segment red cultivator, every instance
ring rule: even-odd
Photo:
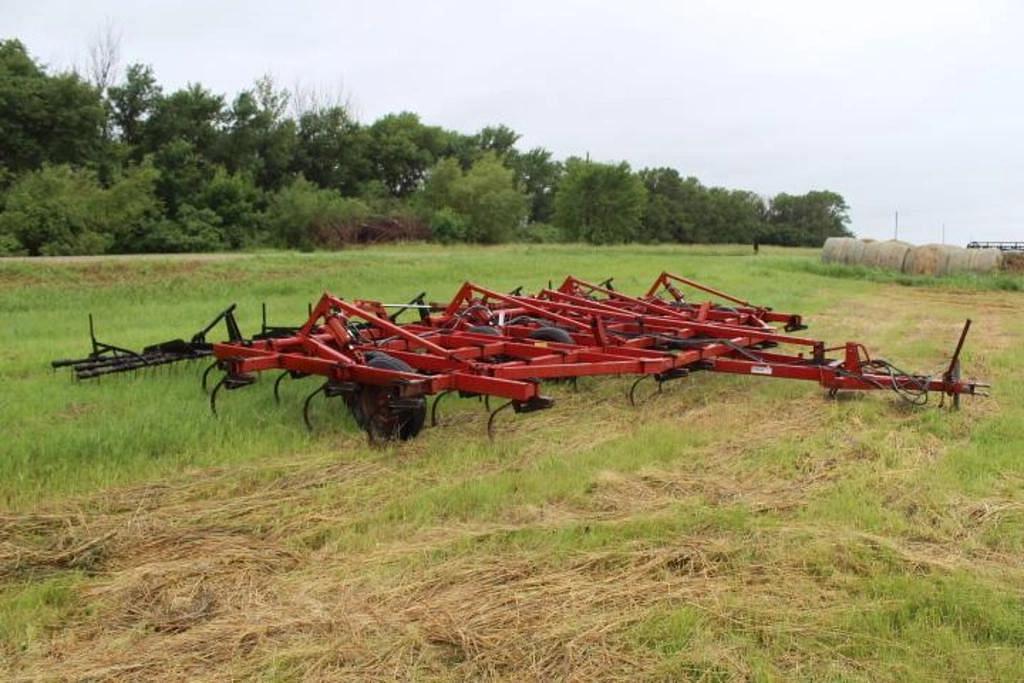
[[[660,384],[699,370],[816,381],[833,395],[841,390],[891,390],[913,403],[923,404],[934,390],[958,405],[960,394],[979,394],[989,385],[960,379],[959,356],[971,321],[967,321],[946,371],[933,377],[905,373],[887,362],[870,358],[862,344],[850,342],[838,347],[791,334],[805,328],[799,315],[775,312],[680,277],[663,272],[644,296],[634,297],[615,291],[610,280],[598,286],[569,276],[560,287],[545,289],[534,295],[504,294],[467,282],[447,305],[425,305],[422,295],[390,317],[386,312],[392,305],[369,301],[350,302],[325,293],[300,328],[265,328],[259,338],[244,340],[232,333],[232,341],[212,345],[217,367],[225,373],[211,392],[211,406],[215,412],[218,392],[252,385],[256,373],[269,370],[281,371],[274,385],[275,397],[282,378],[324,377],[322,385],[305,399],[304,414],[307,424],[310,401],[317,395],[342,398],[359,425],[376,441],[413,438],[425,426],[428,396],[435,395],[432,417],[442,396],[455,391],[464,396],[501,397],[508,401],[490,413],[487,432],[492,433],[495,415],[506,407],[523,413],[551,407],[554,401],[540,393],[544,382],[599,375],[636,375],[628,396],[632,402],[637,384],[649,377]],[[728,303],[689,302],[680,288],[693,289]],[[401,312],[412,308],[421,312],[416,322],[397,323]]]

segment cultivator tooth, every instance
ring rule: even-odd
[[[92,351],[87,358],[53,361],[53,367],[70,367],[79,379],[215,356],[216,361],[201,374],[204,391],[214,368],[225,372],[210,392],[210,408],[215,415],[218,392],[251,386],[261,372],[276,371],[272,395],[280,404],[282,380],[319,376],[324,381],[302,401],[302,419],[311,430],[310,409],[314,397],[340,398],[373,444],[415,438],[426,422],[428,396],[432,396],[430,426],[438,425],[438,404],[448,394],[481,398],[488,413],[487,434],[494,439],[496,417],[510,408],[520,414],[550,408],[554,401],[540,392],[544,382],[568,382],[575,391],[578,377],[633,375],[627,396],[631,405],[638,406],[637,389],[648,378],[661,386],[699,370],[818,382],[832,396],[841,391],[891,390],[912,403],[923,404],[934,391],[957,407],[963,394],[987,396],[988,384],[960,378],[960,357],[971,323],[967,320],[945,373],[932,377],[907,373],[880,359],[872,359],[858,342],[828,349],[824,342],[792,334],[806,328],[801,315],[776,311],[687,278],[663,271],[643,295],[631,296],[614,287],[612,277],[595,284],[571,276],[532,295],[520,286],[505,294],[467,281],[446,304],[427,303],[423,291],[404,304],[345,300],[328,293],[308,308],[306,320],[298,326],[269,326],[264,303],[260,333],[249,339],[242,336],[230,305],[188,342],[179,339],[148,346],[139,352],[97,341],[90,316]],[[228,333],[226,342],[209,344],[205,336],[222,320]],[[412,322],[398,322],[409,310],[418,313]],[[490,397],[505,399],[492,411]]]
[[[307,395],[303,402],[302,414],[304,423],[308,431],[313,432],[313,427],[309,415],[309,408],[311,403],[314,398],[322,393],[325,394],[328,386],[331,382],[327,381],[322,384],[313,391]]]
[[[209,393],[208,384],[209,376],[212,371],[218,368],[219,364],[219,360],[214,360],[211,364],[206,367],[201,376],[201,385],[202,389],[205,393]]]
[[[656,393],[660,394],[663,390],[663,385],[667,382],[688,377],[691,371],[691,368],[673,368],[662,372],[646,375],[641,375],[635,380],[631,384],[627,394],[629,402],[632,407],[637,407],[638,403],[635,396],[637,388],[642,384],[644,380],[651,379],[656,383]]]
[[[235,372],[228,370],[221,378],[214,387],[210,394],[209,403],[212,414],[217,415],[216,401],[219,392],[222,388],[231,391],[243,388],[252,385],[257,379],[256,374]]]
[[[438,426],[437,409],[439,404],[444,397],[449,395],[453,392],[450,390],[444,390],[437,394],[432,404],[431,411],[431,426],[434,427]]]
[[[359,390],[359,384],[352,382],[340,382],[328,380],[312,392],[306,396],[303,402],[303,407],[302,411],[303,421],[308,431],[313,432],[313,426],[309,416],[309,409],[313,398],[322,393],[326,398],[343,398],[351,411],[353,397]]]
[[[510,400],[490,412],[487,422],[487,433],[489,440],[493,441],[495,437],[495,419],[501,412],[511,407],[515,413],[530,413],[551,408],[554,404],[554,400],[549,397],[537,395],[525,401]]]
[[[307,373],[291,370],[285,370],[278,375],[273,384],[273,394],[275,401],[275,403],[280,404],[281,400],[280,395],[280,383],[286,378],[290,378],[294,380],[302,379],[309,376]]]

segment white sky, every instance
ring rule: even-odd
[[[670,165],[707,183],[754,190],[764,195],[827,188],[842,193],[852,208],[853,228],[861,236],[891,237],[894,211],[900,210],[900,237],[916,242],[939,241],[943,222],[948,243],[979,239],[1024,239],[1024,2],[796,1],[601,2],[519,0],[507,3],[436,0],[199,2],[0,0],[0,36],[21,38],[36,57],[57,67],[84,63],[89,40],[108,19],[122,34],[123,62],[149,62],[167,90],[195,80],[229,97],[267,71],[288,87],[295,82],[344,87],[364,121],[398,109],[416,111],[426,122],[470,132],[491,123],[505,123],[523,135],[521,146],[544,146],[560,157],[588,152],[597,160],[628,160],[634,167]]]

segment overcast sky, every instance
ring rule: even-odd
[[[150,63],[167,90],[196,80],[219,93],[233,94],[267,71],[289,87],[296,81],[335,88],[341,83],[364,121],[399,109],[418,112],[426,122],[469,132],[488,124],[504,123],[522,134],[521,147],[544,146],[560,157],[589,153],[595,160],[626,160],[634,166],[671,166],[708,184],[750,189],[763,195],[828,188],[842,194],[851,206],[852,228],[863,237],[891,237],[894,211],[899,210],[900,237],[919,243],[939,241],[944,222],[947,242],[1024,237],[1024,2],[796,1],[606,2],[520,0],[504,3],[437,0],[195,2],[0,0],[0,33],[22,39],[36,57],[57,67],[83,63],[90,40],[109,19],[122,34],[123,61]]]

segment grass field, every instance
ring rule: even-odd
[[[765,250],[756,258],[742,248],[512,246],[484,249],[398,246],[327,254],[260,254],[233,260],[158,260],[74,263],[0,262],[0,679],[252,679],[753,680],[875,681],[1024,679],[1024,302],[1020,277],[897,282],[869,271],[845,278],[817,265],[814,250]],[[614,274],[618,288],[638,292],[663,268],[691,276],[754,300],[805,314],[813,335],[838,343],[855,339],[904,368],[933,371],[950,351],[965,316],[976,320],[964,357],[965,372],[995,384],[993,398],[966,400],[962,411],[908,408],[890,393],[828,400],[814,384],[701,374],[670,385],[634,410],[625,399],[628,379],[587,379],[576,394],[554,385],[555,409],[501,421],[495,444],[487,442],[484,412],[474,400],[445,399],[442,426],[392,449],[372,449],[337,405],[318,404],[312,436],[302,426],[301,402],[313,383],[285,383],[283,406],[274,406],[269,382],[223,396],[220,419],[211,417],[198,383],[201,366],[78,383],[48,370],[48,360],[87,352],[86,312],[96,313],[99,337],[132,346],[191,333],[227,303],[238,302],[243,332],[259,325],[259,302],[267,301],[273,322],[293,323],[321,291],[402,301],[423,290],[442,301],[466,278],[501,288],[536,287],[567,273],[597,280]]]

